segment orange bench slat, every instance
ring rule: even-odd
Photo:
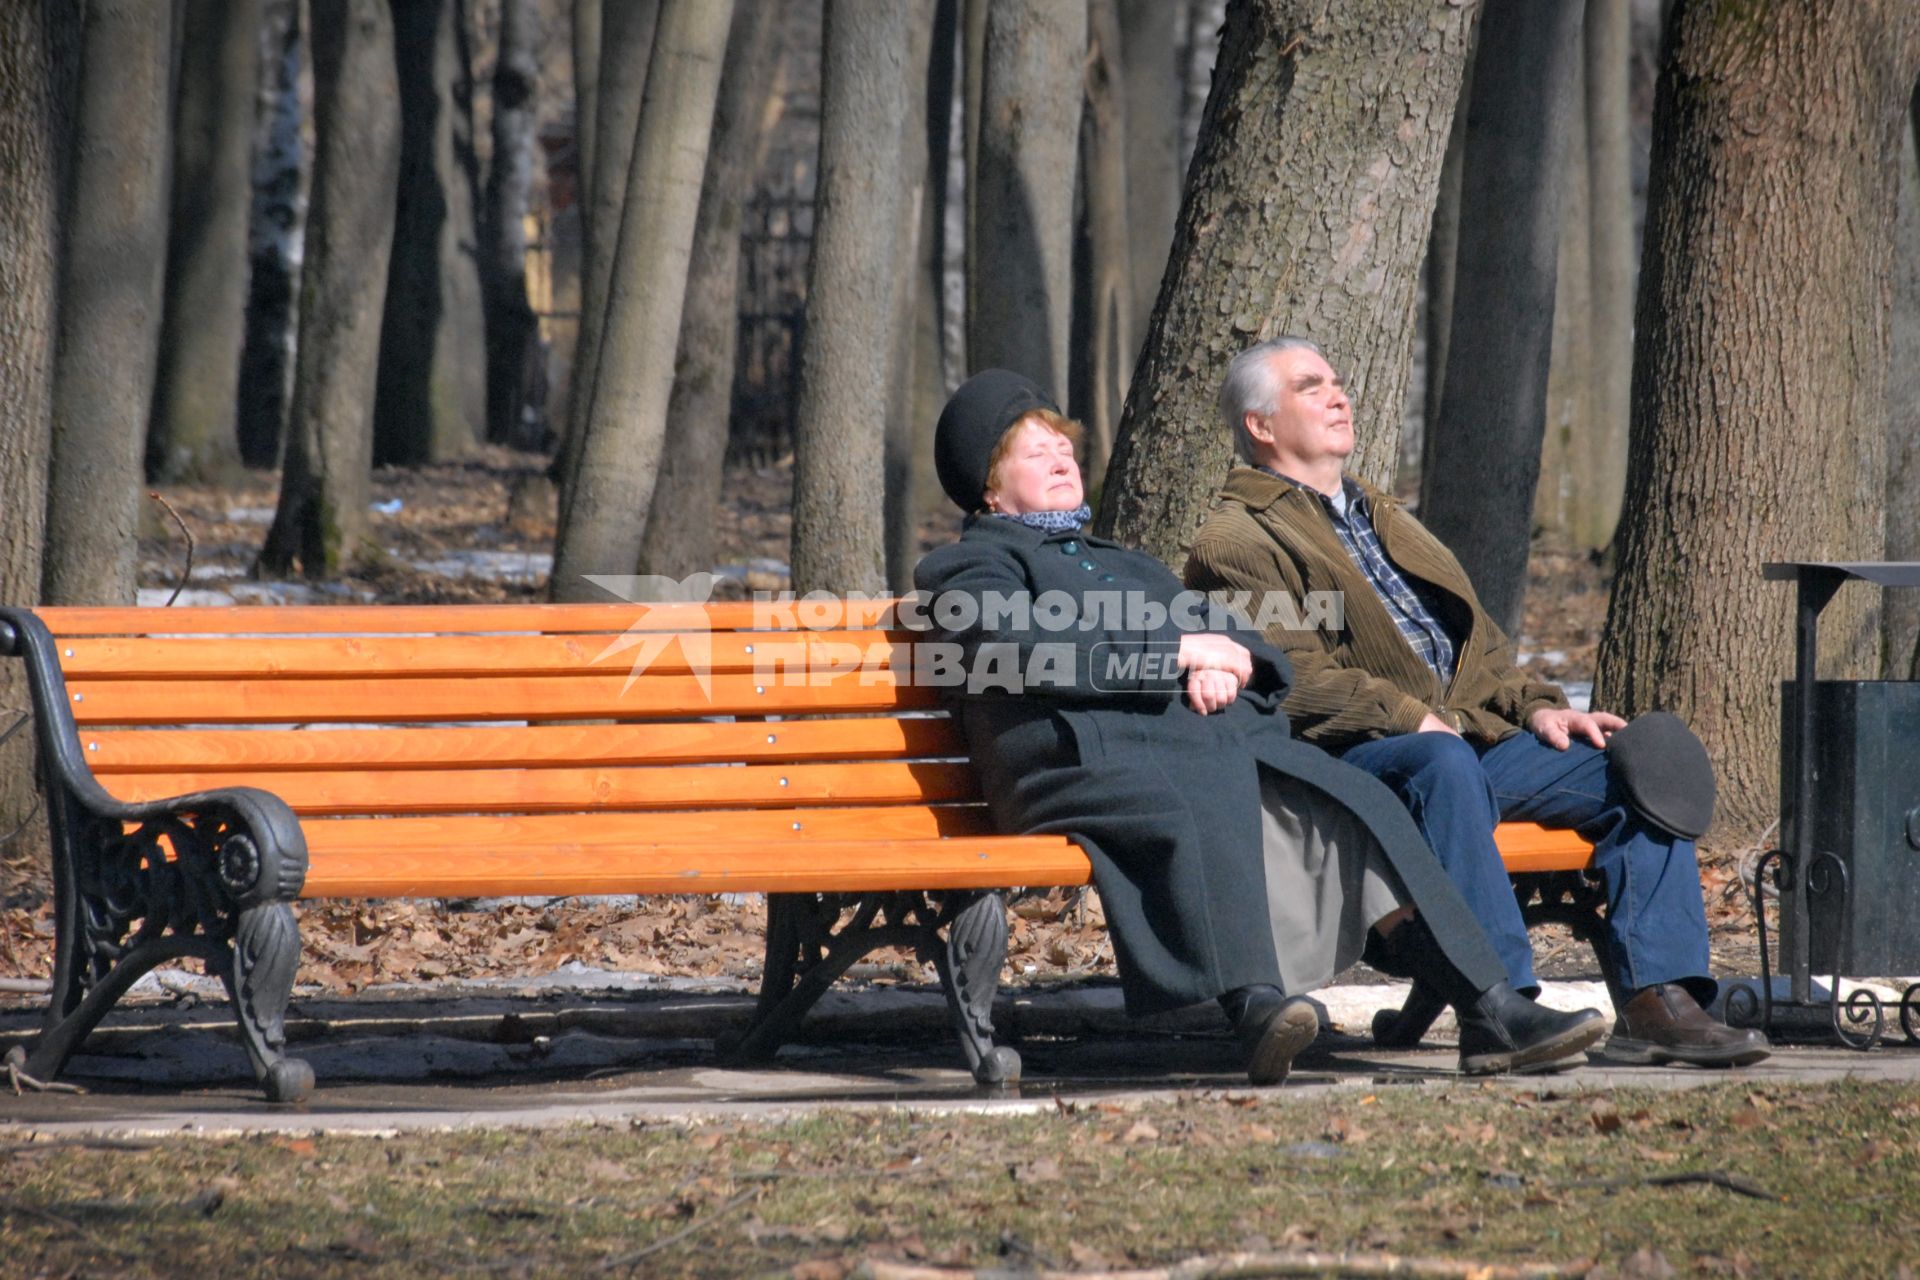
[[[890,761],[812,765],[693,766],[627,769],[445,770],[400,772],[356,770],[293,773],[111,774],[104,782],[111,794],[126,801],[147,801],[236,785],[270,790],[301,816],[497,812],[584,812],[681,809],[717,806],[782,807],[834,804],[933,803],[978,800],[978,785],[971,767],[958,763]]]
[[[470,726],[454,729],[400,727],[314,731],[273,729],[93,730],[80,735],[81,747],[97,776],[142,772],[326,770],[357,766],[372,770],[565,767],[832,759],[844,760],[965,756],[965,745],[955,724],[946,718],[876,716],[760,722],[592,725]]]
[[[840,892],[995,888],[1020,885],[1075,885],[1087,883],[1091,869],[1081,849],[1058,836],[989,836],[934,840],[876,841],[819,840],[800,848],[717,841],[696,847],[639,845],[582,850],[570,845],[407,849],[358,856],[315,854],[304,897],[400,897],[535,894],[715,893],[730,892]]]
[[[63,643],[62,667],[69,682],[121,679],[395,677],[482,677],[625,673],[642,654],[648,675],[681,675],[697,671],[778,674],[792,670],[912,661],[899,647],[910,637],[898,632],[862,630],[826,632],[652,632],[641,635],[488,635],[204,638],[160,637],[76,638]]]
[[[651,813],[605,813],[583,822],[577,815],[498,815],[307,819],[302,824],[310,854],[316,858],[341,853],[417,852],[439,848],[571,847],[603,850],[627,845],[706,844],[749,840],[789,848],[819,839],[854,841],[914,840],[992,834],[990,818],[984,806],[889,805],[805,810],[746,810],[728,809]]]
[[[868,628],[890,619],[895,601],[834,601],[830,608],[814,608],[801,601],[789,606],[771,606],[750,602],[608,604],[256,606],[138,607],[46,607],[34,611],[56,636],[110,636],[364,634],[423,634],[621,632],[638,625],[651,630],[683,630],[700,627],[726,631],[761,627]]]
[[[1591,861],[1592,846],[1572,830],[1547,828],[1531,823],[1502,823],[1496,829],[1496,840],[1506,869],[1513,874],[1584,870]]]
[[[74,681],[67,684],[71,708],[79,725],[133,725],[491,721],[500,720],[791,714],[830,711],[877,711],[937,708],[938,688],[877,682],[865,672],[844,672],[809,685],[737,675],[714,675],[706,688],[693,676],[645,676],[632,680],[625,674],[532,677],[407,679]]]

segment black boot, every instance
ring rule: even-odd
[[[1389,1008],[1376,1011],[1371,1026],[1372,1036],[1377,1046],[1388,1049],[1410,1049],[1418,1047],[1424,1035],[1446,1006],[1446,1002],[1436,990],[1424,980],[1416,978],[1402,1007],[1397,1010]]]
[[[1254,985],[1235,989],[1220,996],[1218,1001],[1228,1018],[1243,1049],[1250,1083],[1259,1086],[1279,1084],[1288,1076],[1293,1058],[1311,1043],[1318,1031],[1318,1016],[1311,1003],[1303,997],[1289,997],[1271,985]]]
[[[1460,1031],[1460,1069],[1464,1074],[1529,1073],[1564,1069],[1579,1064],[1577,1056],[1606,1034],[1604,1015],[1590,1008],[1566,1014],[1546,1008],[1517,993],[1506,980],[1481,990],[1452,963],[1422,918],[1416,916],[1400,925],[1384,941],[1384,954],[1393,971],[1415,974],[1454,1008]]]

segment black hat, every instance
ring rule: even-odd
[[[1652,822],[1673,835],[1691,839],[1702,835],[1711,823],[1716,797],[1714,773],[1705,747],[1682,720],[1668,712],[1656,711],[1641,715],[1609,738],[1607,752],[1614,772],[1633,807]]]
[[[972,512],[982,506],[992,452],[1007,429],[1035,410],[1058,412],[1058,405],[1037,384],[1022,375],[1003,369],[989,369],[972,376],[955,391],[940,415],[936,428],[935,459],[938,477],[946,495],[965,511]]]

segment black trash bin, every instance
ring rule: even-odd
[[[1809,960],[1814,973],[1859,976],[1909,976],[1920,974],[1920,682],[1821,681],[1816,684],[1812,845],[1815,856],[1807,886]],[[1782,690],[1782,794],[1791,797],[1798,774],[1797,687],[1789,681]],[[1787,955],[1796,954],[1792,913],[1783,913],[1783,942]],[[1819,856],[1830,852],[1845,871],[1842,876]]]

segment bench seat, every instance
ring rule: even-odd
[[[960,736],[931,690],[893,678],[913,636],[888,629],[891,602],[836,602],[832,610],[741,604],[395,606],[0,610],[0,652],[24,658],[33,690],[53,838],[57,942],[53,1001],[26,1068],[52,1076],[139,973],[172,958],[199,957],[227,983],[254,1066],[271,1098],[305,1097],[312,1073],[285,1054],[282,1021],[299,959],[296,899],[755,892],[770,894],[766,967],[754,1021],[725,1048],[740,1058],[769,1057],[837,976],[875,946],[910,945],[939,969],[967,1064],[983,1082],[1017,1077],[1018,1055],[991,1042],[990,1007],[1006,944],[1003,890],[1087,884],[1087,858],[1064,837],[994,835]],[[1591,850],[1573,834],[1509,824],[1498,835],[1515,872],[1578,872]]]

